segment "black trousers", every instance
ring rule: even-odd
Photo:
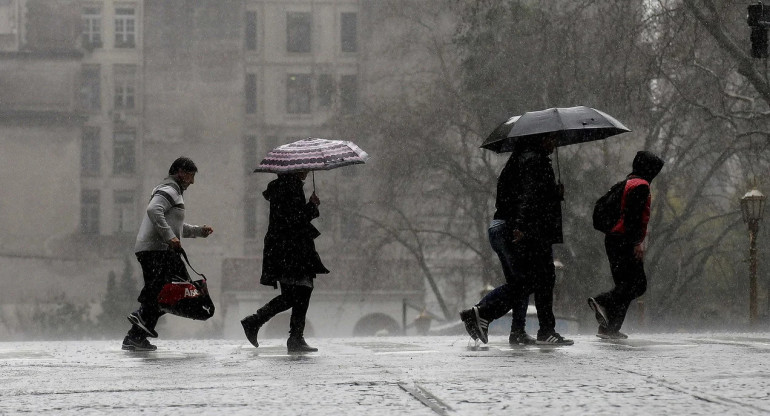
[[[172,276],[176,275],[184,278],[188,278],[187,270],[179,254],[173,251],[144,251],[135,254],[141,266],[144,280],[144,285],[137,300],[141,304],[138,312],[149,329],[154,329],[160,317],[165,314],[158,306],[158,296],[164,285],[171,280]],[[138,339],[146,337],[146,333],[135,325],[129,330],[128,336]]]
[[[539,324],[538,335],[549,335],[555,331],[555,317],[553,313],[553,291],[555,284],[555,270],[553,262],[553,252],[550,244],[523,240],[515,244],[504,226],[489,229],[490,243],[500,259],[506,279],[506,283],[491,291],[476,305],[482,318],[489,321],[500,318],[509,311],[513,310],[512,331],[524,329],[526,312],[529,296],[534,292]]]
[[[274,316],[289,309],[292,309],[290,320],[290,337],[297,338],[303,337],[307,312],[313,288],[306,286],[280,283],[281,290],[281,294],[271,300],[256,312],[257,319],[260,325],[266,322]]]
[[[642,260],[637,259],[634,254],[634,244],[619,236],[607,235],[605,239],[605,247],[609,262],[614,283],[614,288],[595,297],[596,302],[606,309],[608,321],[607,331],[612,332],[619,331],[623,323],[631,301],[641,296],[646,292],[647,282]]]

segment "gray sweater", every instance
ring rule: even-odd
[[[135,252],[150,251],[164,251],[169,249],[168,242],[173,238],[188,238],[203,237],[203,232],[201,226],[184,223],[185,210],[182,190],[173,178],[169,177],[153,189],[151,199],[148,205],[137,236],[135,246]]]

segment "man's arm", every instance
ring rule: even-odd
[[[168,223],[165,217],[165,213],[171,208],[171,203],[163,196],[157,193],[151,200],[147,207],[146,212],[155,229],[163,239],[164,241],[168,242],[173,239],[177,238]]]
[[[183,226],[183,238],[193,238],[200,237],[205,238],[213,233],[213,227],[206,225],[201,226],[184,223]]]

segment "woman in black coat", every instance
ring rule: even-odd
[[[289,352],[312,352],[318,350],[309,346],[304,339],[305,318],[313,288],[313,280],[317,274],[329,273],[321,261],[313,241],[321,234],[310,222],[318,217],[320,201],[314,192],[306,202],[303,185],[308,172],[295,173],[279,174],[277,179],[270,182],[263,195],[270,203],[269,225],[264,244],[262,273],[260,283],[276,288],[280,282],[281,293],[252,315],[248,316],[241,321],[246,337],[254,346],[258,347],[257,336],[259,328],[277,314],[291,308],[290,331],[287,347]]]

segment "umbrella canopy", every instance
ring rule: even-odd
[[[254,171],[255,172],[284,173],[321,170],[328,170],[344,166],[365,163],[369,157],[367,153],[350,141],[332,140],[317,138],[308,138],[280,146],[270,151]]]
[[[498,126],[480,147],[500,153],[513,151],[515,145],[519,140],[542,137],[556,133],[556,146],[562,146],[604,139],[611,136],[630,131],[627,127],[611,116],[593,108],[582,106],[564,108],[551,108],[544,110],[527,112],[520,116],[514,116]]]

